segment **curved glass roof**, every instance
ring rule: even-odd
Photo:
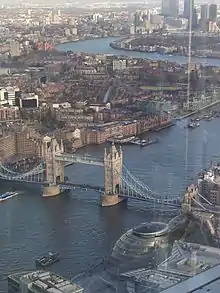
[[[165,258],[168,246],[168,225],[163,223],[157,222],[151,222],[149,223],[145,223],[141,225],[129,230],[124,234],[120,238],[115,244],[109,259],[109,263],[114,267],[120,268],[121,272],[141,267],[147,267],[151,268],[155,266]]]
[[[147,223],[144,223],[137,227],[133,229],[133,234],[134,234],[140,237],[150,237],[155,236],[155,237],[168,233],[168,225],[164,223],[158,222],[151,222]]]

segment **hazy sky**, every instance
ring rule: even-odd
[[[20,3],[28,4],[32,4],[30,3],[37,4],[45,4],[49,5],[56,4],[62,4],[67,3],[74,4],[74,2],[79,4],[83,3],[81,4],[103,3],[107,2],[108,3],[141,3],[147,2],[151,4],[157,4],[161,3],[162,0],[106,0],[108,1],[102,0],[56,0],[47,0],[45,3],[45,0],[20,0],[0,0],[0,4],[22,4]],[[195,4],[207,3],[211,4],[212,3],[216,4],[220,4],[220,0],[195,0]],[[180,0],[181,2],[185,0]]]

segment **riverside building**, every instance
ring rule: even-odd
[[[203,172],[198,180],[198,183],[199,193],[203,196],[214,205],[220,205],[220,166],[213,166],[208,170]]]

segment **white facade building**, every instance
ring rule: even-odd
[[[73,137],[77,139],[80,139],[81,137],[81,133],[80,129],[76,128],[73,133]]]
[[[127,65],[127,61],[125,60],[113,60],[113,71],[119,70],[120,71],[126,69]]]
[[[71,31],[72,31],[72,35],[78,36],[77,35],[78,33],[77,28],[78,27],[73,27]]]
[[[19,42],[15,41],[12,41],[10,45],[10,53],[11,57],[19,57],[21,53],[20,50],[20,46]]]
[[[15,106],[15,99],[18,93],[20,93],[20,89],[17,87],[8,87],[4,88],[0,88],[0,105],[5,105],[7,104],[11,106]]]

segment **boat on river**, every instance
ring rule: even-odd
[[[137,138],[135,136],[127,137],[120,136],[113,138],[109,138],[107,141],[107,142],[117,144],[123,145],[126,144],[128,144],[133,140]]]
[[[188,124],[188,128],[194,129],[200,126],[201,125],[197,122],[198,123],[192,122]]]
[[[59,262],[60,257],[58,252],[49,252],[48,254],[40,258],[36,259],[36,261],[35,262],[37,267],[47,267],[57,262],[58,260]]]
[[[14,192],[11,191],[4,193],[0,195],[0,202],[6,201],[7,200],[19,194],[17,193],[19,192]]]
[[[159,139],[157,138],[153,140],[148,139],[146,140],[136,139],[129,142],[132,144],[137,145],[141,147],[144,147],[149,145],[154,144],[159,142]]]
[[[191,121],[193,123],[195,123],[203,119],[204,118],[199,116],[195,118],[192,118]]]

